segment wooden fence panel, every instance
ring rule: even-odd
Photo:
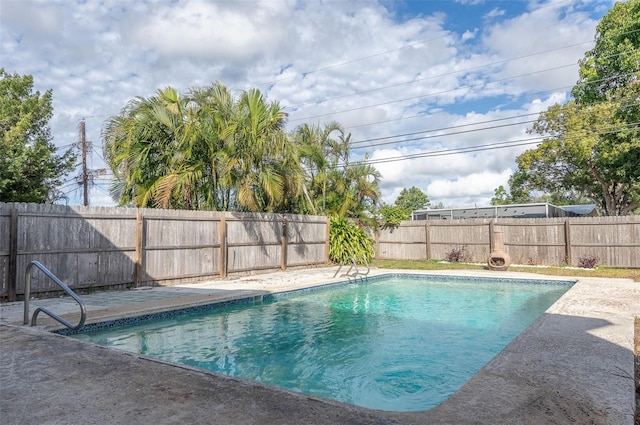
[[[31,261],[38,260],[72,289],[125,284],[131,281],[133,266],[126,250],[133,250],[135,234],[134,230],[135,216],[128,209],[111,210],[111,216],[104,214],[111,209],[101,208],[69,207],[57,205],[13,204],[13,208],[18,212],[16,267],[16,294],[23,294],[25,279],[24,272]],[[32,276],[32,293],[55,291],[60,290],[53,282],[35,269]],[[128,270],[129,277],[124,277],[123,272]]]
[[[527,219],[527,223],[522,223],[521,219],[500,219],[494,224],[494,229],[502,231],[505,243],[505,249],[514,264],[524,264],[537,265],[543,263],[549,265],[559,265],[565,263],[565,249],[566,243],[564,235],[565,219]]]
[[[455,249],[464,249],[466,261],[481,262],[486,261],[490,252],[490,245],[489,230],[490,220],[481,219],[479,220],[470,220],[460,223],[456,226],[452,226],[449,222],[444,223],[439,221],[435,223],[430,223],[431,248],[432,258],[442,259],[446,259],[448,254]]]
[[[204,214],[189,213],[182,215],[176,215],[174,211],[163,214],[155,211],[144,216],[143,251],[144,274],[138,284],[145,284],[153,282],[176,283],[185,279],[204,278],[209,278],[220,273],[219,259],[220,241],[219,218]]]
[[[302,216],[286,215],[285,218],[287,223],[286,232],[286,267],[292,267],[324,263],[326,244],[327,221],[325,217],[317,216]]]
[[[490,252],[492,235],[490,229],[503,232],[505,250],[510,256],[514,264],[578,265],[581,257],[594,256],[598,258],[598,264],[603,266],[640,268],[640,216],[628,216],[624,217],[599,217],[532,219],[513,219],[499,218],[494,221],[485,219],[447,220],[438,221],[432,220],[404,222],[396,229],[379,231],[378,236],[376,258],[398,259],[403,258],[420,259],[418,255],[413,255],[412,249],[421,244],[426,246],[425,252],[429,252],[432,259],[446,259],[447,255],[452,249],[464,247],[468,261],[485,262]],[[423,232],[419,230],[421,226],[429,230]]]
[[[259,214],[236,215],[234,220],[227,220],[227,269],[229,273],[234,273],[255,270],[276,269],[281,267],[283,224],[281,217],[273,215]]]
[[[377,245],[379,254],[378,258],[422,260],[427,258],[425,227],[421,222],[409,222],[400,227],[383,229],[379,230]]]
[[[640,217],[601,217],[596,224],[593,220],[581,219],[571,220],[571,241],[573,256],[573,265],[577,264],[581,257],[596,257],[599,264],[617,267],[640,267]]]

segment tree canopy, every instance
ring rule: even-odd
[[[56,148],[51,140],[49,121],[52,116],[52,90],[42,93],[33,90],[33,77],[29,75],[8,74],[0,67],[0,202],[25,202],[42,203],[53,202],[63,197],[56,189],[60,184],[63,176],[74,168],[76,158],[71,149],[60,155],[56,154]]]
[[[395,205],[404,209],[410,213],[416,210],[427,208],[430,204],[430,201],[428,197],[423,191],[413,185],[410,189],[403,188],[395,201]]]
[[[417,210],[426,208],[430,205],[430,201],[427,195],[418,188],[413,186],[409,189],[403,188],[394,203],[394,205],[385,204],[380,208],[379,213],[383,222],[383,227],[393,227],[397,226],[403,221],[411,219],[412,212]]]
[[[511,194],[518,198],[529,197],[534,190],[559,199],[575,199],[583,195],[594,201],[604,215],[628,215],[640,206],[640,69],[640,0],[630,0],[615,5],[599,23],[595,38],[596,44],[580,62],[580,77],[572,92],[574,99],[563,105],[556,104],[541,114],[529,132],[545,137],[536,149],[526,151],[516,159],[518,168],[510,180]]]
[[[304,213],[338,215],[366,220],[378,202],[380,174],[371,166],[364,164],[349,164],[349,137],[336,122],[321,126],[301,125],[290,134],[285,131],[286,114],[277,102],[267,102],[259,90],[248,90],[235,98],[223,84],[218,82],[208,87],[193,88],[183,95],[170,87],[158,91],[154,97],[132,99],[118,116],[110,117],[103,131],[105,157],[115,177],[111,195],[122,205],[131,204],[141,207],[239,211]]]
[[[490,201],[490,205],[505,205],[511,203],[511,198],[509,194],[502,184],[494,190],[494,197]]]

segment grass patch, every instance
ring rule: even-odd
[[[640,269],[630,269],[599,267],[595,269],[583,269],[560,267],[526,267],[510,266],[509,271],[533,273],[544,275],[561,276],[588,277],[617,278],[625,278],[640,282]],[[371,265],[378,268],[399,269],[430,270],[488,270],[488,265],[483,265],[460,263],[443,263],[438,260],[380,260],[376,259],[372,261]]]

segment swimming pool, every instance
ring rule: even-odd
[[[153,320],[136,325],[78,334],[77,338],[169,361],[262,382],[296,391],[376,409],[402,411],[426,410],[444,401],[562,295],[574,282],[488,279],[416,275],[389,275],[370,279],[366,282],[336,285],[311,291],[297,291],[266,297],[261,301],[172,315],[163,320]]]

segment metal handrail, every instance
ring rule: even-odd
[[[367,276],[370,271],[370,267],[367,260],[365,255],[361,254],[358,258],[362,259],[367,268],[367,271],[363,273],[358,271],[358,262],[355,256],[351,256],[341,263],[339,267],[335,273],[333,277],[334,278],[336,277],[342,268],[347,262],[351,261],[352,264],[345,274],[340,276],[350,276],[354,277],[361,276]],[[351,273],[351,270],[355,268],[354,273]]]
[[[86,318],[86,307],[83,300],[56,276],[38,261],[33,261],[26,267],[25,277],[24,324],[26,326],[29,322],[29,303],[31,288],[31,271],[34,266],[40,270],[55,283],[60,287],[79,304],[81,311],[81,315],[80,322],[75,326],[56,314],[43,307],[39,307],[34,311],[31,323],[31,326],[35,326],[37,317],[40,312],[43,312],[72,330],[78,330],[84,325]]]

